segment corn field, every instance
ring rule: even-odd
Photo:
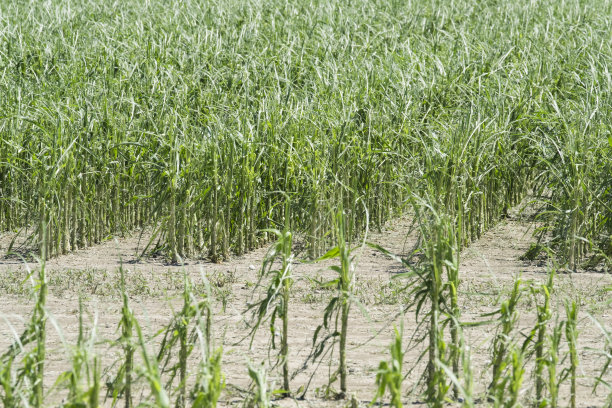
[[[187,260],[217,264],[242,258],[256,249],[271,247],[262,259],[255,287],[261,296],[243,306],[250,346],[261,336],[271,336],[274,365],[243,364],[253,385],[242,398],[245,405],[267,407],[277,398],[306,396],[310,382],[294,384],[291,332],[293,303],[300,287],[299,265],[324,264],[325,278],[306,277],[316,290],[329,294],[312,333],[312,350],[303,365],[305,372],[329,361],[329,383],[318,391],[328,399],[350,399],[350,335],[357,315],[366,313],[355,269],[365,248],[395,260],[402,271],[388,281],[402,287],[401,316],[390,326],[391,356],[372,377],[373,398],[401,408],[407,401],[406,347],[426,347],[419,359],[424,379],[411,392],[436,408],[450,402],[466,406],[578,406],[576,386],[581,382],[579,325],[590,318],[602,335],[600,372],[592,381],[593,388],[609,388],[610,328],[572,296],[556,295],[558,274],[609,273],[612,265],[612,2],[605,0],[429,0],[425,1],[147,0],[0,1],[0,257],[38,263],[28,276],[34,300],[31,317],[0,359],[0,397],[6,407],[47,407],[46,394],[64,389],[63,406],[175,406],[214,407],[227,391],[222,347],[215,347],[214,320],[216,298],[206,277],[198,284],[186,271],[180,286],[180,308],[155,339],[147,337],[132,309],[121,265],[121,316],[112,346],[122,356],[119,364],[104,368],[97,353],[98,336],[81,320],[70,366],[51,389],[44,384],[47,332],[55,324],[46,307],[49,291],[45,263],[131,235],[144,237],[137,259],[161,259],[169,265],[183,265]],[[463,253],[518,211],[530,226],[530,246],[521,259],[546,265],[546,279],[535,282],[516,276],[509,292],[477,320],[463,319],[461,260]],[[402,218],[411,220],[416,243],[409,253],[397,254],[368,239]],[[466,330],[483,326],[492,327],[486,380],[474,377]],[[518,333],[521,302],[530,302],[534,320]],[[267,378],[282,370],[282,387],[274,389]],[[533,395],[525,396],[526,382],[533,382]],[[487,389],[473,391],[479,380]]]

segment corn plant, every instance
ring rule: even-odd
[[[463,344],[462,351],[462,372],[464,381],[463,387],[460,387],[456,384],[459,390],[463,397],[464,401],[463,405],[467,408],[473,407],[473,396],[474,380],[472,368],[471,355],[471,351],[469,346]],[[462,335],[462,343],[465,343]]]
[[[93,408],[99,407],[99,401],[101,382],[100,361],[94,350],[96,338],[96,320],[94,320],[92,329],[88,339],[85,336],[85,330],[83,320],[84,313],[82,299],[79,299],[79,327],[77,341],[76,345],[71,349],[71,370],[64,372],[57,378],[55,386],[65,386],[68,390],[67,407],[74,407],[85,406]]]
[[[2,392],[1,399],[3,406],[17,406],[20,392],[18,388],[17,379],[13,371],[13,366],[14,356],[5,356],[0,362],[0,388]]]
[[[547,384],[549,394],[547,399],[543,401],[543,405],[553,407],[558,407],[559,389],[563,380],[563,375],[559,376],[557,371],[560,361],[560,349],[564,325],[565,322],[557,322],[554,327],[552,333],[549,334],[547,341],[548,351],[546,359],[546,367],[548,374],[548,380]]]
[[[253,310],[255,321],[251,330],[251,345],[260,326],[265,320],[269,320],[270,331],[272,335],[272,349],[276,348],[275,342],[276,330],[276,321],[279,317],[282,325],[280,335],[281,339],[279,359],[282,365],[284,395],[288,396],[290,392],[289,383],[290,377],[288,355],[289,345],[288,341],[289,327],[289,320],[288,311],[291,287],[293,282],[291,270],[293,258],[292,251],[292,233],[286,229],[284,231],[274,230],[266,231],[275,235],[277,240],[268,251],[264,259],[260,274],[260,280],[264,278],[269,279],[269,283],[266,292],[265,298],[248,306]],[[278,260],[280,269],[272,269]]]
[[[518,347],[516,343],[511,343],[508,347],[508,351],[500,365],[501,370],[504,374],[495,385],[495,388],[489,390],[489,396],[492,400],[494,407],[512,408],[521,406],[519,396],[524,377],[525,370],[524,365],[524,355],[522,347]]]
[[[603,325],[597,319],[590,315],[589,316],[594,324],[598,327],[604,339],[603,349],[594,350],[603,357],[604,362],[603,366],[595,380],[593,388],[593,393],[596,391],[599,385],[605,386],[609,392],[606,401],[606,406],[608,407],[612,406],[612,385],[604,378],[605,374],[609,372],[609,368],[612,363],[612,331]]]
[[[168,395],[162,382],[157,359],[148,353],[145,339],[139,324],[136,322],[135,327],[139,346],[144,364],[145,365],[139,369],[140,373],[147,381],[151,390],[151,393],[154,398],[155,406],[161,408],[170,408],[170,401]]]
[[[248,368],[248,374],[252,381],[254,390],[253,396],[248,400],[246,401],[248,407],[259,408],[269,408],[272,406],[271,401],[271,394],[268,389],[268,383],[267,374],[264,366],[255,367],[249,363]]]
[[[517,277],[514,282],[513,288],[508,298],[502,302],[499,309],[491,315],[499,315],[497,332],[493,340],[492,353],[492,379],[489,385],[490,395],[496,396],[501,388],[503,391],[504,386],[501,382],[504,370],[506,366],[507,354],[510,349],[512,342],[511,334],[516,324],[518,317],[517,305],[522,293],[521,283],[521,279]]]
[[[578,355],[578,337],[579,333],[577,327],[579,307],[575,301],[565,304],[566,317],[565,332],[566,341],[567,341],[569,349],[569,360],[570,364],[568,372],[570,383],[570,408],[576,408],[576,389],[577,371],[579,362]]]
[[[503,405],[508,408],[520,407],[519,396],[524,377],[524,363],[522,350],[518,348],[513,348],[510,353],[511,361],[511,375],[508,381],[508,393],[505,397],[504,403]]]
[[[440,404],[444,399],[450,387],[448,379],[442,366],[449,363],[455,376],[459,378],[460,352],[460,343],[459,311],[457,293],[459,283],[458,264],[458,250],[455,231],[451,220],[446,216],[440,215],[433,206],[425,202],[415,203],[415,210],[419,218],[423,217],[420,227],[423,260],[420,266],[413,270],[417,277],[412,289],[415,299],[417,320],[419,319],[423,305],[428,301],[430,309],[423,317],[428,323],[428,357],[427,380],[427,399],[435,405]],[[444,342],[444,328],[450,324],[451,342],[450,346]],[[456,398],[459,390],[454,386],[454,393]],[[444,275],[446,271],[446,280]]]
[[[535,391],[536,403],[539,405],[543,403],[543,395],[546,382],[544,375],[546,364],[547,325],[552,315],[550,308],[550,297],[552,293],[555,272],[552,268],[549,273],[547,283],[538,287],[531,286],[530,289],[536,305],[537,319],[536,327],[532,331],[528,338],[535,338]],[[537,302],[539,294],[543,298],[541,303]]]
[[[410,270],[406,273],[397,275],[396,278],[407,278],[408,282],[404,290],[408,290],[413,300],[405,306],[406,310],[414,306],[419,326],[427,323],[427,334],[417,341],[427,343],[427,367],[426,372],[427,400],[436,407],[443,402],[452,385],[455,399],[460,393],[459,385],[452,382],[446,372],[449,365],[455,379],[459,379],[463,359],[462,355],[460,313],[458,305],[458,287],[460,282],[458,267],[459,262],[457,236],[454,223],[448,215],[442,215],[430,201],[414,197],[412,203],[419,223],[419,230],[421,242],[415,253],[421,256],[420,262],[415,266],[409,260],[398,258],[379,246],[371,245],[375,248],[397,260]],[[451,345],[447,344],[444,339],[444,329],[450,327]],[[425,311],[426,306],[429,310]]]
[[[116,406],[118,399],[122,397],[126,408],[133,406],[133,389],[136,376],[144,378],[149,385],[156,406],[165,408],[170,406],[169,398],[162,382],[158,361],[155,356],[151,356],[147,349],[146,341],[140,326],[131,309],[125,284],[125,272],[122,265],[120,271],[120,289],[123,302],[121,320],[119,324],[121,335],[114,343],[120,345],[124,354],[124,358],[114,379],[107,384],[107,397],[112,396],[112,405]],[[134,354],[138,348],[140,352],[144,366],[136,367],[134,363]]]
[[[223,351],[221,347],[213,350],[211,337],[212,325],[212,320],[211,293],[210,286],[206,277],[202,273],[202,277],[206,291],[206,296],[205,311],[201,308],[196,308],[195,325],[194,329],[197,337],[197,342],[200,353],[200,361],[198,367],[195,384],[190,393],[193,408],[213,408],[217,406],[217,402],[221,393],[225,387],[225,378],[221,370],[222,359]],[[206,312],[206,317],[203,316],[203,312]]]
[[[133,406],[132,395],[133,380],[135,371],[134,366],[134,356],[136,345],[134,339],[134,329],[138,323],[129,304],[129,300],[125,283],[125,269],[120,265],[120,291],[122,299],[121,319],[118,328],[121,332],[120,338],[114,342],[122,348],[124,358],[121,362],[115,378],[107,384],[107,398],[112,396],[112,405],[116,406],[119,398],[123,398],[125,408],[129,408]]]
[[[33,313],[22,334],[16,337],[8,349],[0,358],[0,367],[2,374],[2,386],[4,393],[3,400],[10,404],[23,402],[27,406],[42,407],[44,402],[44,391],[43,384],[46,350],[45,346],[46,340],[46,327],[48,318],[46,304],[48,289],[45,270],[45,262],[44,257],[40,259],[40,265],[36,282],[32,277],[32,272],[28,269],[28,274],[36,294],[36,300]],[[19,355],[22,355],[22,367],[18,367],[16,376],[12,372],[15,361]],[[47,245],[43,244],[43,256]]]
[[[338,274],[337,278],[326,282],[318,282],[321,287],[335,289],[335,294],[325,308],[322,324],[317,327],[313,336],[313,351],[310,357],[313,361],[325,355],[327,350],[334,345],[337,339],[339,350],[339,364],[337,370],[330,376],[328,390],[333,382],[340,376],[340,391],[335,397],[345,398],[347,390],[347,374],[346,345],[348,333],[349,314],[351,304],[358,301],[353,297],[354,279],[354,249],[350,249],[346,235],[346,224],[345,215],[341,209],[335,214],[336,226],[335,230],[337,245],[317,260],[322,261],[336,258],[340,258],[340,264],[329,267]],[[321,339],[319,337],[323,329],[328,331],[332,329],[331,333]],[[326,344],[332,339],[331,345]]]
[[[187,399],[187,369],[188,359],[193,351],[193,345],[198,335],[199,319],[204,321],[204,327],[206,354],[202,357],[204,361],[209,360],[211,324],[211,294],[208,282],[203,276],[206,292],[206,298],[198,301],[193,294],[193,285],[187,273],[184,271],[183,308],[173,316],[172,320],[164,330],[162,339],[157,356],[157,360],[161,365],[160,370],[162,374],[170,374],[165,386],[169,389],[178,375],[178,394],[175,406],[180,407],[185,407]],[[175,353],[178,356],[174,362]]]
[[[459,396],[463,399],[462,404],[463,407],[473,407],[475,403],[474,396],[474,382],[471,358],[471,352],[470,348],[466,343],[463,334],[463,325],[458,323],[457,324],[458,330],[459,347],[461,362],[460,361],[461,367],[459,372],[454,368],[450,367],[443,362],[439,360],[435,362],[437,366],[443,369],[450,381],[453,385],[455,390],[454,400],[460,401]],[[450,319],[455,319],[451,315]]]
[[[402,368],[404,357],[404,352],[402,344],[403,327],[398,331],[397,327],[394,327],[395,337],[390,347],[391,359],[389,362],[385,361],[380,362],[376,377],[376,382],[377,390],[371,405],[373,405],[378,399],[382,400],[387,388],[391,397],[390,405],[396,408],[402,408],[402,382],[404,377]]]
[[[198,369],[196,384],[191,392],[192,406],[195,408],[213,408],[217,406],[217,402],[221,393],[225,387],[225,382],[224,377],[221,371],[222,349],[220,348],[214,351],[207,360],[202,360]]]

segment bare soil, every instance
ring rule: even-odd
[[[75,343],[78,331],[79,297],[83,298],[90,328],[95,321],[103,367],[110,367],[119,359],[118,350],[102,340],[116,340],[121,307],[118,288],[119,268],[122,264],[126,271],[131,304],[146,334],[153,335],[169,322],[174,310],[179,309],[184,270],[198,283],[203,273],[213,286],[216,301],[214,325],[215,344],[223,347],[223,370],[227,385],[220,405],[238,405],[246,398],[249,385],[247,364],[270,363],[268,358],[269,332],[265,326],[260,329],[250,350],[248,340],[240,341],[249,334],[247,304],[258,298],[262,288],[257,288],[258,270],[267,249],[263,248],[220,264],[199,260],[188,260],[181,266],[166,264],[163,259],[138,259],[135,255],[140,238],[136,235],[82,250],[48,261],[46,265],[50,293],[47,305],[51,321],[49,325],[45,384],[50,389],[59,374],[69,368],[68,345]],[[405,367],[411,370],[404,381],[405,403],[412,404],[422,403],[422,388],[419,384],[425,365],[416,362],[424,347],[413,342],[420,335],[413,310],[402,313],[406,298],[401,291],[402,279],[390,279],[404,270],[401,265],[368,247],[360,249],[356,265],[356,294],[364,308],[352,307],[348,345],[349,393],[359,405],[368,405],[375,393],[375,376],[379,361],[388,360],[394,325],[404,322],[404,342],[407,346]],[[515,213],[500,222],[461,254],[461,277],[460,297],[463,322],[477,322],[487,320],[484,314],[494,311],[509,293],[517,275],[524,281],[545,282],[548,268],[544,260],[529,262],[520,260],[532,241],[529,222]],[[319,366],[308,365],[303,371],[299,370],[310,353],[314,331],[322,322],[323,311],[331,295],[329,291],[319,289],[314,281],[335,276],[328,268],[334,261],[318,264],[295,261],[294,269],[295,283],[290,309],[290,365],[297,372],[291,383],[294,391],[311,382],[303,400],[289,399],[275,401],[279,406],[346,406],[351,400],[337,401],[325,398],[322,391],[337,363],[337,352]],[[563,301],[574,298],[580,302],[580,376],[578,384],[578,406],[603,406],[607,391],[602,387],[593,395],[594,378],[605,362],[595,351],[604,347],[603,337],[588,313],[610,328],[612,324],[606,289],[612,283],[609,275],[584,271],[579,273],[558,275],[552,306],[561,321],[564,317]],[[37,263],[25,264],[16,258],[0,259],[0,350],[4,350],[22,330],[33,309],[33,297],[29,288],[27,267],[36,271]],[[484,407],[483,391],[490,380],[491,343],[496,329],[494,324],[465,328],[465,335],[471,351],[476,391]],[[395,253],[407,254],[415,242],[408,218],[392,221],[381,233],[371,233],[368,239]],[[535,327],[534,301],[526,292],[520,304],[521,312],[517,337]],[[533,397],[531,368],[528,364],[523,394],[525,402]],[[278,368],[269,371],[269,380],[278,388],[282,384]],[[561,387],[561,405],[568,405],[569,385],[566,381]],[[62,400],[62,392],[52,392],[48,400],[55,406]],[[0,251],[7,246],[8,237],[0,238]],[[151,339],[151,350],[155,349],[160,339]],[[143,399],[149,392],[143,387]]]

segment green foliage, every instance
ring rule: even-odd
[[[26,328],[19,337],[16,333],[13,341],[4,354],[0,358],[0,383],[3,394],[2,399],[7,405],[11,404],[37,407],[42,407],[44,400],[43,378],[45,374],[44,370],[46,355],[46,334],[48,317],[46,306],[48,290],[45,269],[44,256],[41,261],[37,280],[31,278],[33,274],[28,268],[28,275],[32,282],[36,295],[34,309],[30,319],[26,324]],[[22,355],[21,366],[14,367],[16,359]]]
[[[221,367],[223,351],[221,346],[213,351],[211,333],[212,335],[212,316],[211,293],[210,286],[206,277],[202,273],[202,277],[206,290],[206,296],[205,307],[206,315],[204,318],[202,308],[196,308],[195,326],[201,358],[198,368],[195,385],[191,392],[192,406],[196,408],[215,408],[218,400],[225,387],[225,378],[222,372]]]
[[[196,384],[193,389],[191,395],[192,403],[192,407],[197,408],[213,408],[217,406],[217,402],[225,386],[225,381],[221,369],[222,349],[218,347],[207,360],[203,360],[200,364],[197,376]]]
[[[547,343],[547,326],[552,316],[550,308],[550,300],[553,289],[555,270],[551,269],[549,273],[547,283],[538,287],[530,286],[530,290],[533,297],[536,308],[537,323],[528,338],[530,340],[535,338],[535,342],[534,346],[535,352],[535,394],[536,402],[539,406],[543,403],[544,393],[544,388],[546,384],[544,373],[547,363],[546,347]]]
[[[248,373],[253,383],[254,392],[251,398],[247,402],[247,407],[260,408],[269,408],[272,406],[271,401],[271,394],[268,390],[268,385],[267,374],[264,366],[255,367],[250,364],[248,366]]]
[[[197,335],[197,321],[205,316],[206,350],[208,354],[210,339],[211,294],[208,281],[204,279],[207,297],[198,301],[193,294],[193,284],[185,270],[184,274],[183,307],[173,318],[164,331],[157,356],[157,360],[161,363],[161,373],[169,373],[166,384],[167,388],[171,386],[178,374],[178,395],[176,403],[177,408],[186,406],[187,392],[187,369],[188,359],[192,353]],[[178,358],[173,362],[172,358],[178,354]],[[204,360],[208,358],[206,353]]]
[[[256,320],[251,330],[251,345],[260,326],[265,320],[269,320],[269,326],[272,337],[272,348],[275,349],[276,323],[278,317],[281,321],[282,326],[280,335],[281,339],[281,345],[278,357],[283,367],[283,385],[285,395],[289,395],[290,389],[289,383],[288,334],[289,317],[288,313],[291,287],[293,283],[293,279],[291,271],[293,259],[292,250],[292,233],[286,229],[282,232],[277,230],[266,231],[275,234],[277,240],[269,249],[263,261],[260,279],[269,278],[265,297],[254,304],[249,305],[249,309],[252,309]],[[272,269],[276,261],[280,262],[279,269]]]
[[[541,406],[547,406],[554,407],[558,406],[558,399],[560,386],[563,380],[562,376],[559,376],[557,371],[561,353],[560,349],[564,325],[564,322],[559,322],[555,324],[552,332],[548,337],[547,343],[548,349],[548,353],[546,361],[546,366],[548,373],[548,383],[547,383],[549,394],[547,399],[542,402]]]
[[[126,290],[125,281],[125,270],[121,264],[120,271],[120,287],[122,300],[121,319],[117,329],[121,331],[120,337],[114,343],[120,346],[122,350],[124,358],[119,362],[119,367],[115,377],[107,383],[107,398],[112,396],[112,405],[115,406],[119,403],[119,398],[123,398],[125,408],[129,408],[133,406],[132,395],[132,386],[135,369],[134,364],[134,355],[136,345],[134,339],[134,328],[138,326],[138,323],[129,304],[129,298]]]
[[[391,397],[390,405],[396,408],[402,408],[402,388],[403,374],[402,369],[404,357],[404,353],[402,343],[403,324],[400,332],[396,327],[394,328],[395,336],[394,340],[390,347],[391,359],[389,362],[385,361],[380,362],[376,378],[377,391],[371,405],[373,405],[379,398],[381,401],[387,388]]]
[[[437,201],[430,199],[423,199],[415,196],[411,201],[419,224],[420,242],[413,254],[419,256],[419,262],[415,265],[408,259],[398,258],[379,246],[372,245],[377,249],[401,262],[409,271],[395,277],[408,279],[405,289],[409,294],[409,302],[405,307],[405,311],[414,308],[418,326],[427,325],[427,334],[416,338],[416,342],[426,342],[427,346],[426,392],[428,402],[434,406],[441,406],[446,399],[452,383],[454,397],[458,398],[460,392],[458,380],[462,370],[471,377],[471,369],[464,370],[460,367],[465,363],[463,352],[460,318],[460,310],[458,305],[459,269],[459,250],[457,240],[456,224],[450,216],[444,214],[438,207]],[[450,327],[450,345],[445,340],[445,330]]]
[[[326,391],[331,393],[331,385],[340,377],[340,391],[335,397],[340,398],[346,397],[347,387],[346,343],[347,339],[350,308],[353,303],[361,306],[358,301],[353,295],[354,285],[354,262],[355,256],[353,252],[356,248],[351,249],[347,240],[347,230],[346,215],[341,208],[336,214],[335,233],[338,244],[316,261],[323,261],[329,259],[339,258],[341,264],[332,266],[329,268],[338,274],[336,278],[326,282],[319,282],[319,287],[333,289],[335,293],[325,308],[322,324],[316,328],[313,337],[313,351],[309,357],[313,362],[322,357],[335,345],[337,340],[339,351],[339,362],[337,370],[330,376]],[[319,335],[325,331],[329,333],[321,339]]]
[[[477,239],[529,195],[537,224],[537,241],[524,256],[535,261],[544,252],[571,271],[612,266],[612,175],[610,3],[592,0],[444,1],[415,2],[381,1],[230,0],[72,1],[51,0],[43,2],[4,2],[0,7],[0,233],[12,233],[9,249],[36,253],[43,263],[35,286],[36,304],[23,332],[0,358],[0,395],[4,406],[43,406],[47,327],[45,259],[138,231],[152,231],[140,255],[161,254],[175,264],[190,256],[219,262],[276,240],[261,269],[270,280],[264,300],[252,306],[258,323],[268,322],[274,342],[279,317],[283,322],[279,360],[283,362],[284,392],[289,392],[288,304],[291,285],[292,234],[304,238],[305,250],[312,259],[340,259],[335,278],[320,285],[334,291],[312,340],[315,360],[339,348],[337,376],[343,396],[347,388],[346,350],[350,309],[355,304],[352,241],[411,207],[420,240],[407,266],[406,310],[414,310],[427,343],[427,399],[435,407],[462,393],[466,406],[471,402],[471,369],[463,340],[459,301],[459,251]],[[129,302],[121,269],[122,306],[118,340],[110,344],[123,354],[107,390],[113,405],[133,406],[135,381],[147,380],[156,405],[169,406],[169,384],[178,381],[176,406],[186,406],[189,393],[197,406],[215,406],[225,383],[221,371],[221,350],[212,351],[210,298],[196,299],[186,278],[182,308],[164,330],[160,352],[152,357]],[[488,392],[496,405],[516,406],[527,361],[535,354],[535,392],[538,403],[554,405],[559,383],[567,376],[571,390],[570,405],[575,405],[578,359],[577,304],[567,305],[564,327],[570,367],[558,376],[561,323],[550,331],[552,274],[548,285],[532,288],[538,321],[521,348],[516,343],[517,306],[523,289],[520,279],[495,313],[498,328],[492,342],[492,379]],[[68,404],[97,405],[99,370],[90,340],[80,336],[72,352],[72,366],[58,381],[68,388]],[[198,338],[202,355],[194,388],[187,392],[187,366]],[[256,405],[270,405],[264,372],[249,370],[259,391]],[[394,363],[381,368],[379,386],[400,388]],[[605,367],[597,381],[603,384],[611,359],[609,332],[603,328]]]
[[[576,408],[576,389],[577,373],[579,361],[578,356],[578,339],[579,333],[577,328],[579,308],[578,304],[574,301],[566,303],[565,307],[566,313],[566,317],[565,334],[568,345],[570,366],[568,372],[570,383],[570,408]]]
[[[85,337],[83,318],[83,302],[80,298],[79,305],[79,331],[76,345],[72,347],[71,354],[72,365],[71,370],[62,373],[56,380],[55,387],[64,386],[68,389],[68,397],[66,401],[62,406],[68,408],[86,407],[95,408],[99,407],[100,382],[101,378],[99,358],[94,349],[96,338],[96,324],[95,320],[88,340]]]
[[[161,379],[158,362],[154,356],[150,356],[147,350],[146,342],[139,324],[135,325],[142,358],[144,365],[139,370],[141,375],[147,380],[153,397],[155,402],[155,406],[159,408],[170,408],[170,401]]]
[[[347,236],[352,238],[366,230],[365,211],[376,228],[404,209],[408,191],[434,194],[456,224],[459,248],[478,238],[533,188],[546,235],[543,240],[573,270],[587,257],[597,264],[609,260],[611,170],[609,82],[605,73],[612,54],[607,36],[609,7],[605,2],[552,1],[473,4],[469,1],[410,3],[357,1],[347,5],[338,0],[317,3],[276,0],[268,2],[225,0],[205,4],[191,0],[110,3],[106,0],[77,4],[55,1],[42,4],[14,2],[3,7],[0,37],[4,45],[0,129],[0,231],[21,231],[30,238],[26,245],[52,257],[148,226],[154,232],[144,252],[165,254],[171,261],[206,255],[216,262],[265,244],[271,236],[264,229],[277,228],[286,219],[285,194],[291,195],[292,232],[306,234],[309,254],[316,259],[332,242],[327,232],[333,229],[335,214],[327,210],[342,201],[347,219]]]
[[[515,326],[519,316],[517,308],[517,305],[522,293],[521,282],[521,278],[516,278],[513,287],[512,291],[508,299],[502,301],[499,310],[494,313],[499,315],[497,333],[493,341],[492,358],[492,380],[489,386],[490,395],[494,397],[502,393],[505,387],[503,383],[503,374],[507,364],[508,353],[512,344],[512,340],[511,333]]]

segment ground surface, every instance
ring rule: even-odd
[[[221,264],[190,260],[182,267],[165,264],[162,260],[139,260],[134,255],[140,241],[137,235],[50,260],[47,265],[50,292],[48,309],[59,330],[49,324],[46,384],[50,387],[60,373],[68,368],[67,352],[63,342],[74,343],[78,328],[78,297],[83,296],[90,322],[96,319],[99,344],[103,367],[111,367],[118,353],[101,340],[118,338],[117,328],[121,306],[118,294],[118,269],[122,261],[128,273],[128,288],[133,308],[146,333],[153,334],[169,322],[173,309],[179,309],[183,270],[187,271],[198,282],[202,273],[207,275],[212,284],[217,302],[214,323],[215,343],[224,347],[223,368],[228,386],[222,398],[222,405],[242,403],[249,385],[247,364],[267,360],[268,328],[261,328],[250,351],[247,341],[236,343],[248,333],[245,323],[249,316],[245,311],[247,303],[258,297],[261,292],[256,289],[257,270],[266,252],[264,248]],[[389,279],[402,270],[398,263],[367,247],[361,251],[356,263],[356,292],[368,315],[356,307],[352,308],[348,341],[349,392],[362,405],[369,403],[373,395],[376,370],[380,361],[388,359],[393,326],[401,320],[397,317],[405,300],[399,290],[402,281]],[[481,239],[462,252],[460,298],[464,322],[484,321],[483,314],[495,310],[510,291],[516,274],[521,274],[523,281],[545,281],[547,267],[543,261],[530,262],[519,260],[531,243],[530,223],[515,213],[483,235]],[[563,300],[567,298],[579,299],[581,306],[579,347],[581,372],[578,387],[578,406],[601,406],[605,399],[605,388],[592,395],[593,378],[604,362],[592,349],[603,348],[603,337],[586,312],[612,328],[605,287],[612,283],[610,277],[601,273],[558,274],[552,307],[564,318]],[[314,264],[296,262],[293,269],[296,280],[290,310],[290,358],[292,370],[298,370],[310,352],[314,330],[320,323],[330,292],[318,289],[311,280],[334,276],[327,266],[334,263]],[[0,260],[0,349],[5,349],[30,316],[33,304],[27,289],[27,271],[22,261],[12,258]],[[466,329],[465,335],[471,349],[476,392],[481,395],[491,376],[488,362],[495,325],[486,325]],[[314,367],[310,366],[293,378],[292,387],[296,390],[312,380],[304,400],[278,400],[280,406],[344,406],[347,401],[332,401],[321,398],[321,389],[327,382],[329,367],[324,362],[313,377]],[[401,219],[390,223],[382,233],[372,233],[368,239],[396,253],[406,253],[415,242],[409,233],[410,221]],[[420,363],[405,379],[406,403],[413,404],[422,400],[418,390],[408,393],[419,381],[424,367]],[[535,325],[534,305],[526,293],[521,303],[519,329],[526,331]],[[416,325],[413,312],[404,315],[404,344],[415,338]],[[408,345],[405,367],[413,368],[423,347]],[[528,375],[525,381],[523,398],[530,399],[532,378]],[[561,391],[563,406],[567,402],[569,385],[564,383]],[[279,386],[278,369],[269,373],[269,379]],[[55,393],[47,401],[60,402],[62,393]],[[6,236],[0,243],[6,249]]]

